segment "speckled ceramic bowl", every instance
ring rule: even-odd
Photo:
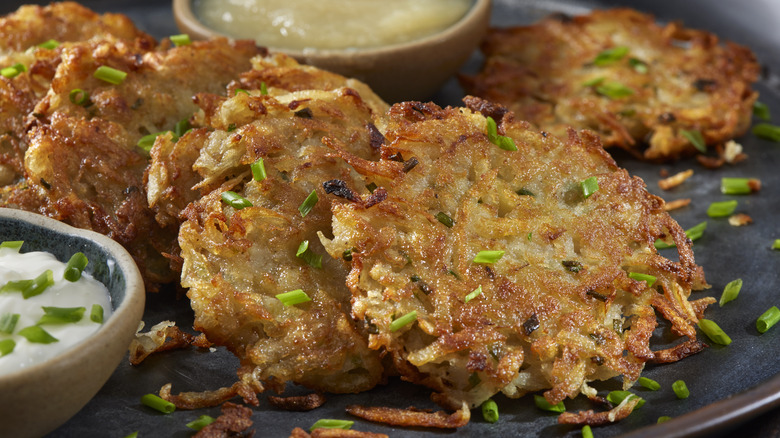
[[[294,51],[268,47],[270,51],[285,52],[301,62],[361,80],[366,83],[379,95],[390,103],[409,100],[424,100],[430,98],[461,66],[469,57],[485,34],[490,19],[491,0],[475,0],[470,10],[457,22],[442,32],[415,41],[372,49],[348,50],[322,50],[311,52]],[[195,39],[207,39],[221,34],[209,28],[199,21],[192,9],[192,0],[173,0],[174,17],[180,30]],[[264,45],[262,41],[256,41],[260,45]]]
[[[0,376],[0,437],[39,437],[56,428],[78,412],[98,391],[108,379],[125,355],[143,314],[145,293],[140,272],[129,254],[119,244],[104,236],[90,231],[80,230],[40,215],[0,207],[0,241],[23,240],[22,252],[49,251],[60,261],[67,262],[73,253],[80,251],[87,256],[89,263],[85,271],[108,287],[113,311],[96,333],[73,348],[47,361],[31,367]]]

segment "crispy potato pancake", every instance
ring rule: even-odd
[[[541,129],[566,139],[568,127],[593,130],[599,134],[605,147],[618,146],[648,160],[670,160],[697,153],[697,147],[690,139],[701,134],[699,150],[721,144],[745,132],[749,125],[753,103],[758,95],[750,86],[758,79],[759,67],[753,54],[748,48],[729,42],[722,44],[713,33],[685,28],[681,23],[656,24],[653,16],[629,9],[610,9],[573,17],[554,15],[529,26],[491,29],[480,47],[486,58],[482,71],[473,76],[461,76],[461,82],[467,93],[505,105],[520,119],[529,121]]]
[[[540,389],[551,404],[589,390],[587,383],[622,375],[625,387],[631,385],[654,354],[647,345],[656,323],[655,306],[671,321],[676,332],[695,340],[696,311],[688,301],[691,290],[706,287],[702,270],[694,262],[690,244],[681,228],[663,209],[663,200],[646,192],[644,183],[616,166],[593,133],[570,130],[565,141],[542,133],[485,102],[468,98],[470,106],[498,118],[500,134],[514,139],[518,151],[505,151],[489,141],[484,114],[465,108],[440,108],[434,104],[404,103],[391,107],[378,172],[364,175],[387,192],[387,199],[374,204],[344,201],[333,205],[333,239],[321,238],[333,258],[352,250],[352,268],[347,281],[352,293],[352,317],[369,325],[369,347],[389,352],[403,378],[436,389],[436,401],[455,410],[464,401],[475,407],[499,391],[513,398]],[[677,243],[679,263],[660,256],[653,245],[657,237]],[[599,188],[586,198],[581,182],[596,178]],[[500,251],[495,262],[474,260],[481,251]],[[632,272],[654,276],[654,285],[631,277]],[[415,311],[407,324],[394,322]]]

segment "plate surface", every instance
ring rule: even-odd
[[[780,211],[780,146],[748,134],[738,139],[749,156],[748,161],[714,171],[702,168],[694,159],[663,166],[644,164],[624,155],[616,154],[617,163],[645,180],[650,191],[667,199],[693,198],[693,204],[672,214],[685,229],[707,219],[708,229],[694,247],[697,262],[703,266],[712,290],[694,293],[693,299],[709,295],[718,298],[727,282],[742,277],[744,284],[739,299],[722,308],[715,305],[706,311],[706,317],[715,320],[734,340],[729,347],[714,346],[697,355],[674,364],[648,367],[644,374],[662,384],[663,390],[654,392],[635,390],[649,402],[622,422],[595,430],[597,436],[672,436],[723,435],[739,425],[741,435],[767,435],[769,430],[777,434],[780,400],[780,327],[759,336],[754,320],[769,307],[780,304],[780,252],[769,249],[774,239],[780,238],[777,215]],[[185,424],[203,414],[218,416],[218,408],[159,415],[140,405],[139,398],[171,381],[174,392],[208,390],[234,383],[237,360],[223,349],[215,352],[188,350],[153,356],[137,368],[123,363],[98,395],[74,418],[51,436],[123,436],[138,430],[140,436],[191,436]],[[630,2],[631,6],[654,14],[659,21],[682,20],[685,26],[709,30],[726,39],[750,46],[767,70],[757,87],[764,101],[780,121],[780,78],[771,72],[780,70],[780,33],[775,30],[780,18],[780,1],[760,0],[740,3],[736,14],[732,3],[691,0],[684,2],[642,0]],[[389,385],[359,395],[331,396],[324,406],[307,414],[276,411],[261,396],[261,405],[254,409],[253,421],[258,436],[287,436],[296,425],[306,429],[319,418],[349,419],[343,408],[351,403],[437,409],[428,399],[429,391],[393,380]],[[557,425],[555,416],[538,410],[529,396],[516,400],[497,397],[502,419],[496,424],[485,423],[475,409],[471,424],[455,432],[398,429],[357,421],[354,429],[387,433],[391,436],[478,436],[534,436],[547,437],[580,436],[579,428]],[[555,10],[576,15],[590,9],[629,5],[627,1],[578,1],[494,0],[493,26],[528,24]],[[94,10],[126,13],[144,30],[159,38],[177,33],[168,1],[82,1]],[[180,327],[191,327],[192,315],[185,300],[176,300],[170,293],[149,296],[144,319],[148,327],[165,319],[175,320]],[[738,211],[749,214],[755,222],[747,227],[731,227],[725,219],[709,219],[705,211],[710,202],[738,198]],[[760,178],[764,187],[758,194],[731,198],[719,193],[720,178],[727,176]],[[673,173],[692,168],[696,174],[681,187],[664,193],[656,186],[661,168]],[[453,79],[432,100],[442,105],[458,105],[463,93]],[[692,395],[687,400],[677,400],[669,389],[673,381],[684,379]],[[480,65],[480,57],[476,53],[462,70],[473,73]],[[586,401],[567,402],[568,408],[591,408]],[[3,3],[0,13],[11,12],[18,4]],[[656,426],[657,417],[667,415],[676,419]],[[616,389],[618,383],[608,383],[599,389]],[[292,387],[291,393],[307,391]],[[765,412],[758,420],[745,423]]]

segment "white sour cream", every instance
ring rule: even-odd
[[[76,283],[62,279],[66,264],[59,261],[50,253],[42,252],[19,253],[14,249],[0,248],[0,287],[11,281],[35,278],[48,269],[53,271],[54,284],[38,295],[25,299],[20,292],[13,291],[0,293],[0,317],[4,314],[19,314],[19,319],[12,334],[0,333],[0,340],[13,339],[16,343],[14,350],[10,353],[0,357],[0,375],[16,371],[50,359],[67,350],[96,332],[102,325],[89,319],[93,304],[98,304],[103,307],[105,321],[111,314],[111,304],[107,288],[101,283],[85,273]],[[59,341],[48,344],[31,343],[24,337],[17,334],[19,330],[36,324],[44,313],[42,306],[53,307],[85,307],[84,316],[79,322],[53,325],[46,324],[40,326]]]
[[[295,50],[368,48],[403,43],[429,36],[442,31],[462,18],[473,4],[473,0],[197,0],[192,3],[195,15],[207,26],[224,34],[237,38],[253,39],[260,45],[274,48]]]

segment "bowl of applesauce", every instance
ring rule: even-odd
[[[174,16],[180,29],[194,39],[206,39],[216,36],[225,36],[236,39],[251,39],[272,52],[283,52],[301,62],[365,82],[378,94],[390,103],[408,100],[425,100],[435,93],[461,66],[476,48],[488,27],[491,5],[491,0],[260,0],[173,0]]]

